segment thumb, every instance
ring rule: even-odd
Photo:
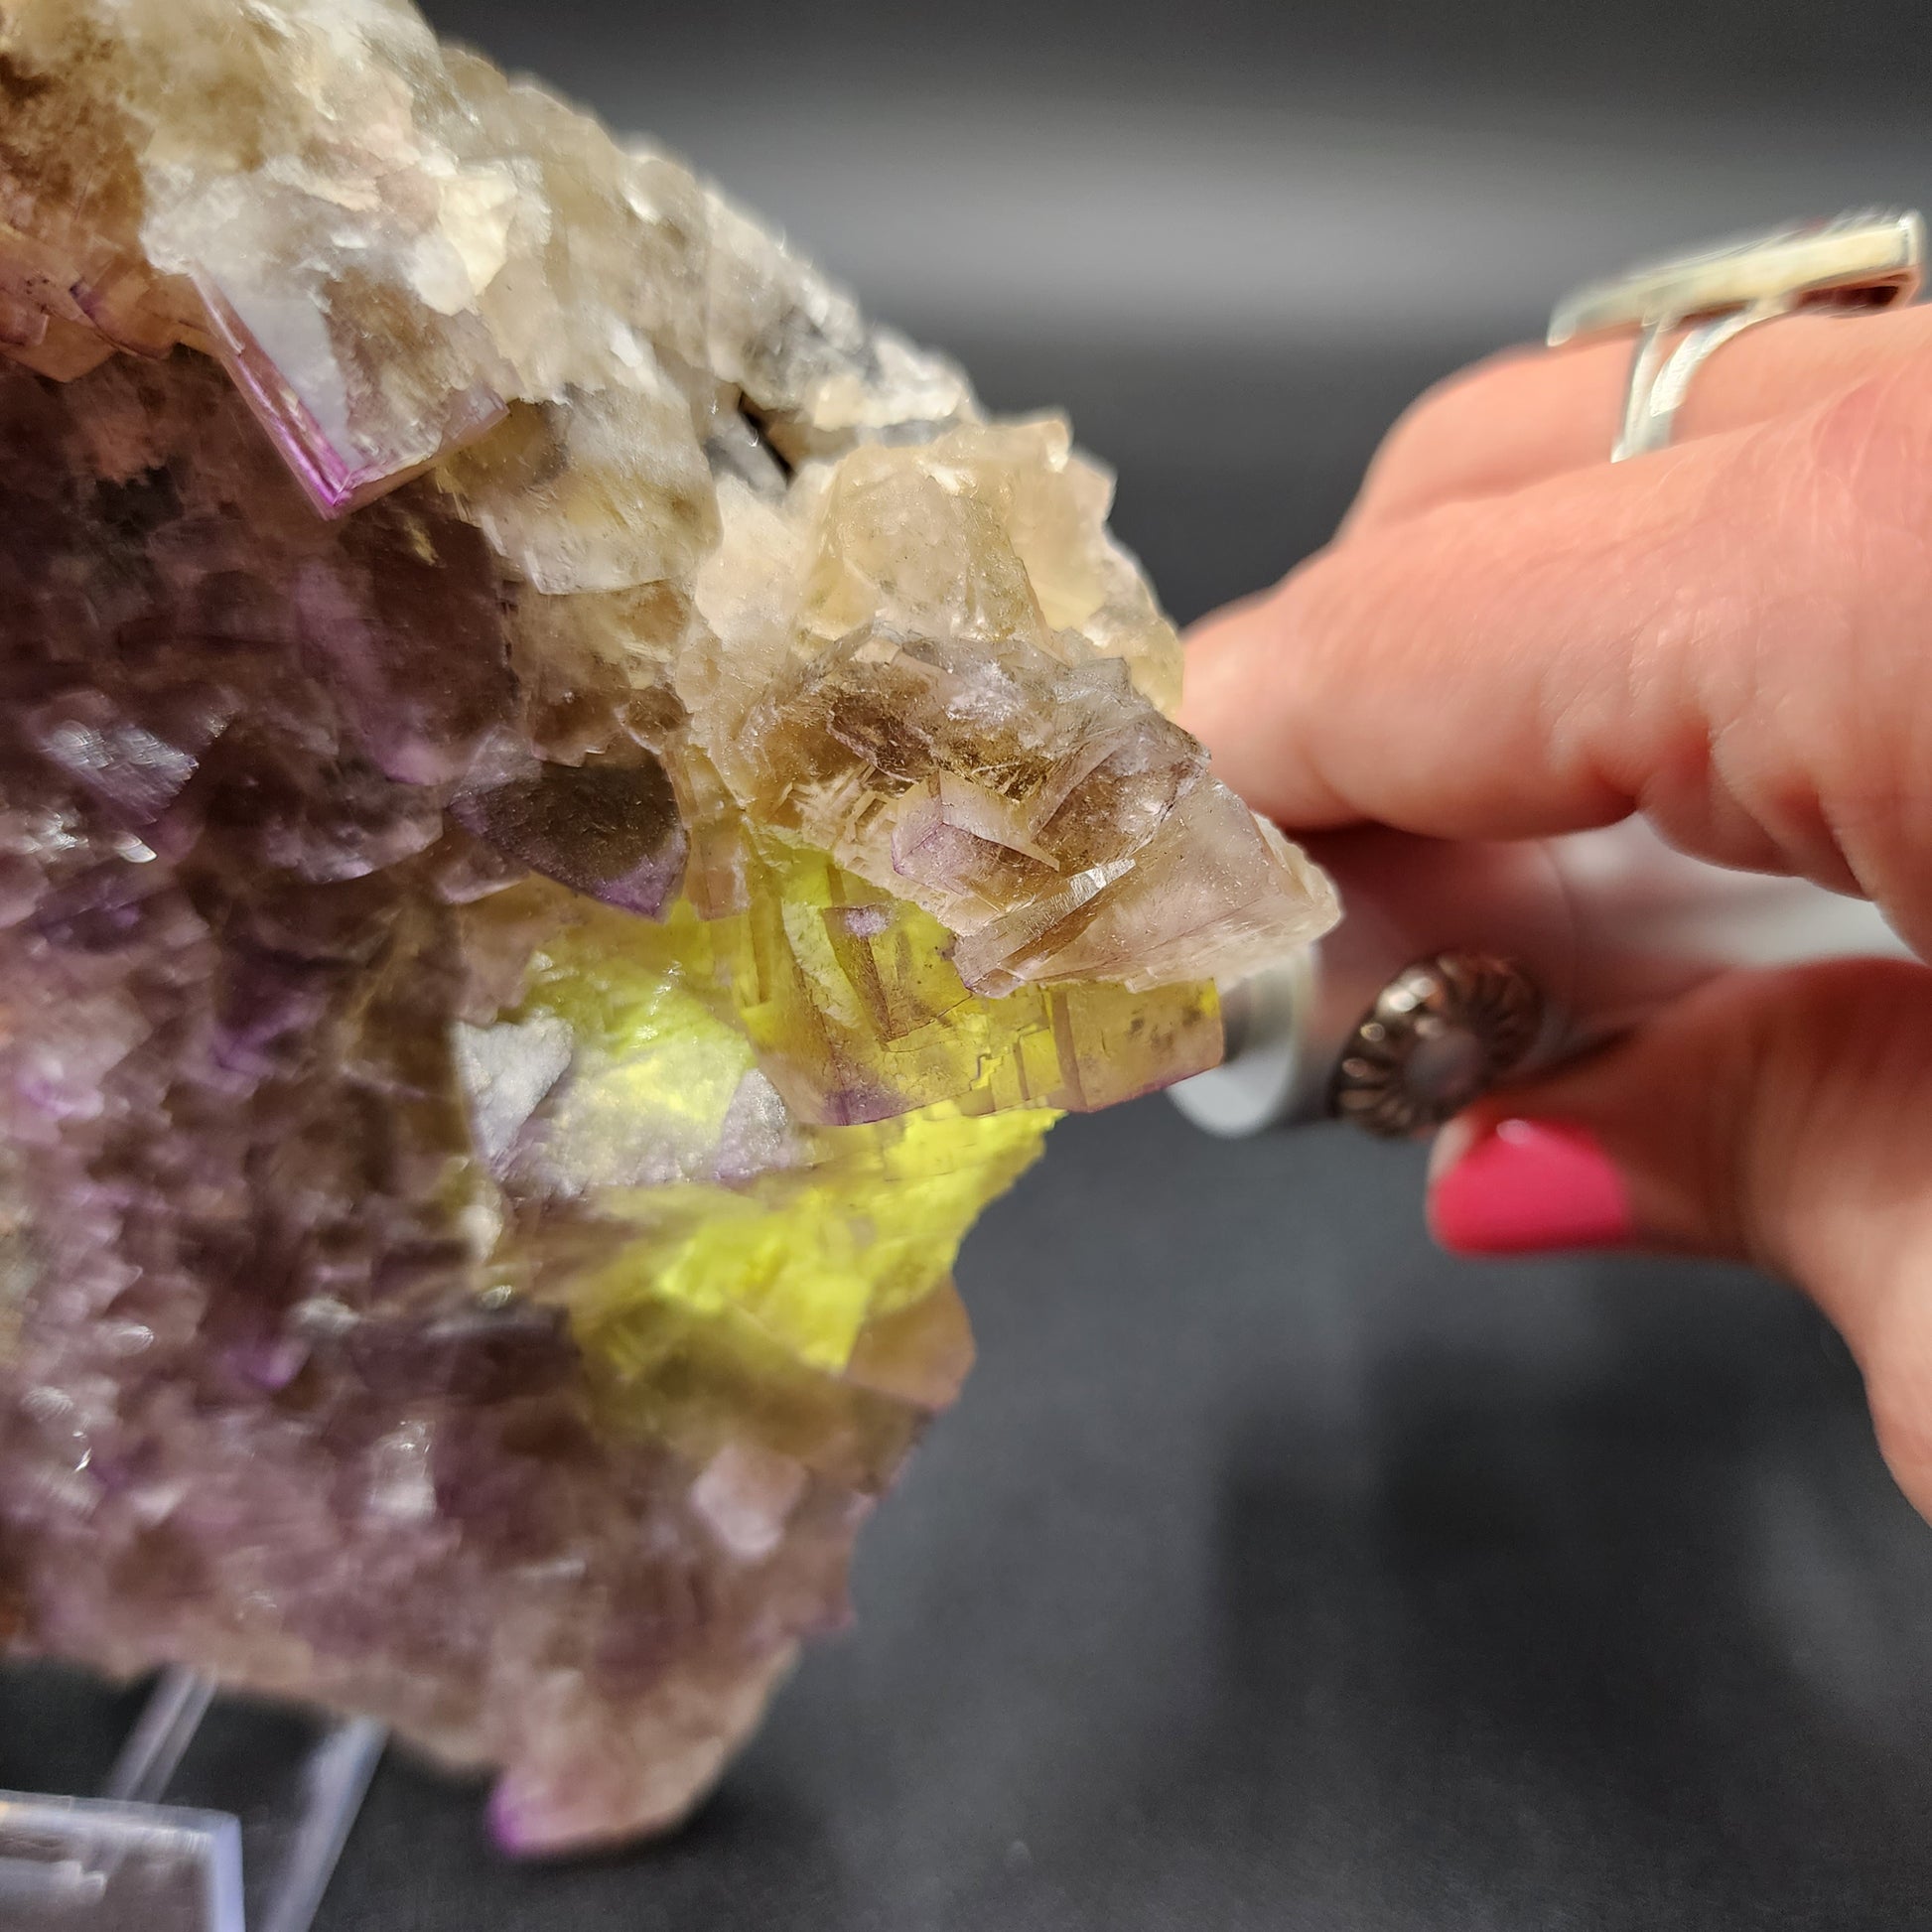
[[[1460,1254],[1496,1254],[1624,1245],[1745,1259],[1799,1282],[1838,1326],[1862,1367],[1881,1449],[1907,1497],[1932,1518],[1932,969],[1894,961],[1853,960],[1776,973],[1730,974],[1684,998],[1627,1040],[1571,1070],[1487,1099],[1443,1130],[1431,1167],[1430,1224],[1440,1243]]]

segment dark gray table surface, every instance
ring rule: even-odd
[[[392,1758],[380,1775],[320,1923],[325,1932],[496,1932],[496,1928],[1185,1932],[1250,1928],[1919,1929],[1932,1922],[1932,1544],[1883,1476],[1843,1350],[1795,1296],[1738,1273],[1629,1262],[1457,1267],[1431,1255],[1419,1227],[1417,1158],[1319,1133],[1277,1144],[1213,1145],[1157,1102],[1058,1129],[1050,1156],[972,1239],[961,1276],[982,1336],[980,1368],[863,1543],[854,1632],[811,1655],[715,1800],[674,1840],[621,1857],[539,1870],[509,1868],[483,1847],[475,1792]],[[62,1677],[0,1677],[0,1783],[91,1788],[104,1768],[127,1702]]]
[[[972,1236],[959,1273],[981,1334],[980,1367],[861,1545],[855,1630],[809,1657],[715,1799],[673,1840],[618,1858],[518,1870],[484,1849],[476,1791],[391,1757],[324,1907],[323,1932],[1223,1932],[1302,1927],[1367,1932],[1921,1932],[1932,1923],[1932,1539],[1884,1477],[1845,1351],[1795,1295],[1738,1273],[1638,1261],[1451,1265],[1422,1233],[1419,1156],[1319,1134],[1228,1147],[1198,1137],[1159,1100],[1057,1129],[1046,1159]],[[1121,523],[1183,614],[1272,576],[1330,523],[1382,421],[1456,350],[1231,367],[1157,356],[1111,362],[1048,346],[963,344],[1002,404],[1061,399],[1125,474]],[[128,1718],[129,1700],[56,1672],[0,1672],[0,1786],[94,1789]]]

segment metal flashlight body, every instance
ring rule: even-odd
[[[1443,843],[1375,829],[1335,836],[1320,850],[1345,905],[1341,924],[1310,948],[1222,992],[1228,1039],[1224,1064],[1171,1088],[1173,1102],[1201,1129],[1227,1138],[1337,1117],[1390,1137],[1427,1131],[1489,1089],[1547,1068],[1626,1032],[1667,1002],[1722,971],[1850,956],[1913,957],[1873,905],[1797,880],[1726,871],[1677,853],[1635,817],[1610,828],[1542,841]]]

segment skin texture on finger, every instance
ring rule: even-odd
[[[1440,838],[1510,838],[1578,830],[1642,810],[1679,847],[1720,864],[1792,872],[1875,898],[1922,953],[1932,938],[1932,655],[1923,638],[1932,600],[1932,386],[1907,367],[1868,378],[1806,412],[1671,449],[1639,463],[1571,472],[1495,500],[1447,503],[1419,518],[1330,547],[1269,595],[1207,621],[1191,638],[1182,722],[1210,747],[1218,772],[1259,810],[1300,831],[1369,820]]]
[[[1513,349],[1448,379],[1414,403],[1385,439],[1343,527],[1344,538],[1371,532],[1451,501],[1500,495],[1553,476],[1606,464],[1622,413],[1634,337],[1584,343],[1557,350]],[[1920,363],[1932,383],[1932,306],[1863,314],[1797,314],[1751,329],[1717,350],[1696,372],[1673,431],[1675,443],[1725,433],[1820,404],[1864,379],[1905,363]]]
[[[1881,1445],[1901,1484],[1922,1512],[1932,1515],[1932,970],[1894,961],[1853,960],[1776,973],[1730,975],[1697,990],[1610,1050],[1563,1074],[1491,1097],[1447,1129],[1433,1172],[1440,1192],[1460,1156],[1491,1151],[1495,1132],[1535,1123],[1543,1135],[1589,1136],[1615,1166],[1639,1246],[1743,1259],[1800,1282],[1822,1306],[1861,1362]]]

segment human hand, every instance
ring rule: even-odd
[[[1923,958],[1932,941],[1932,309],[1857,318],[1792,317],[1749,333],[1715,355],[1692,386],[1672,448],[1612,468],[1605,459],[1629,361],[1627,343],[1499,357],[1432,392],[1390,434],[1337,540],[1270,593],[1208,619],[1191,639],[1183,722],[1213,750],[1218,772],[1261,810],[1299,833],[1370,820],[1441,838],[1541,837],[1643,813],[1677,846],[1720,864],[1791,873],[1873,898]],[[1907,1495],[1932,1516],[1932,971],[1899,962],[1854,961],[1715,980],[1588,1063],[1483,1102],[1443,1132],[1432,1167],[1431,1224],[1446,1245],[1470,1253],[1625,1243],[1750,1259],[1806,1286],[1860,1358],[1881,1446]]]

